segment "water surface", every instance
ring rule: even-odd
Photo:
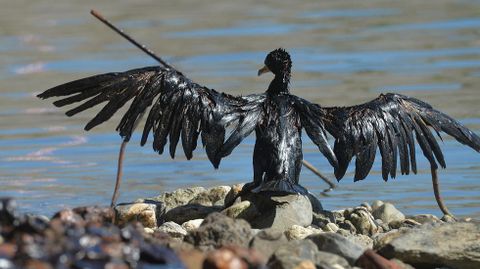
[[[480,134],[480,4],[476,1],[352,1],[297,1],[294,6],[288,1],[274,1],[261,4],[251,1],[231,3],[209,0],[200,5],[195,1],[177,1],[173,4],[147,0],[133,3],[121,0],[113,5],[106,1],[59,2],[49,1],[11,1],[0,10],[0,163],[0,196],[12,196],[18,199],[23,211],[49,215],[62,208],[90,204],[108,205],[114,182],[120,138],[113,132],[120,115],[87,134],[82,127],[96,112],[89,111],[70,119],[63,115],[64,110],[54,108],[50,102],[36,99],[35,94],[60,83],[103,72],[118,71],[155,64],[153,60],[147,57],[90,16],[88,10],[94,7],[199,83],[233,94],[245,94],[265,91],[271,76],[256,77],[256,70],[261,66],[266,53],[280,46],[290,50],[294,62],[292,84],[293,93],[325,106],[358,104],[374,98],[381,92],[395,92],[417,97],[456,118]],[[194,159],[188,162],[181,154],[174,160],[154,153],[149,145],[140,148],[138,133],[128,146],[120,201],[129,201],[192,185],[210,186],[249,182],[252,176],[253,135],[241,144],[230,157],[223,160],[219,170],[214,170],[201,149],[197,149]],[[419,175],[399,176],[388,182],[381,181],[379,156],[369,177],[361,182],[353,183],[351,170],[339,184],[339,188],[321,199],[326,208],[337,209],[379,199],[393,202],[407,214],[430,213],[440,215],[433,197],[428,164],[423,156],[418,155]],[[442,147],[446,155],[447,169],[440,171],[442,193],[451,210],[458,215],[480,218],[480,155],[444,135]],[[304,142],[305,158],[332,178],[332,169],[313,144],[305,137]],[[301,183],[314,193],[319,194],[327,186],[307,169],[301,173]]]

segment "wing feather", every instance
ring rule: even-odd
[[[153,133],[153,149],[159,153],[163,153],[165,145],[169,142],[169,154],[174,158],[178,142],[182,140],[182,146],[187,159],[192,158],[192,153],[197,145],[197,140],[200,134],[208,157],[214,166],[218,168],[221,158],[229,154],[255,127],[260,105],[263,100],[260,95],[256,96],[237,97],[215,91],[193,82],[176,70],[157,66],[153,66],[121,72],[110,73],[93,76],[77,80],[54,87],[38,95],[38,98],[63,97],[53,103],[59,107],[84,102],[67,111],[67,116],[72,116],[102,103],[106,102],[102,109],[87,123],[84,129],[88,130],[108,120],[123,106],[132,101],[127,111],[121,119],[116,129],[124,140],[128,141],[143,115],[148,112],[141,140],[142,147],[147,141],[149,134]],[[224,146],[226,128],[232,124],[236,127]]]
[[[433,168],[446,167],[444,156],[432,130],[436,132],[441,140],[439,132],[442,131],[452,136],[461,143],[469,146],[480,153],[480,138],[464,126],[447,115],[433,108],[428,104],[417,99],[397,94],[382,94],[377,98],[364,104],[350,107],[324,107],[316,115],[321,118],[327,131],[335,137],[334,151],[340,165],[335,170],[336,179],[341,179],[344,175],[352,158],[356,156],[355,180],[360,180],[366,177],[371,168],[377,146],[382,158],[382,176],[385,181],[396,176],[397,164],[399,159],[401,174],[407,174],[412,170],[415,174],[417,170],[415,151],[415,136],[423,154]]]

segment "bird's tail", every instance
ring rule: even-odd
[[[305,188],[298,184],[293,183],[287,180],[269,180],[271,181],[262,182],[262,184],[252,190],[252,192],[256,193],[263,192],[275,192],[292,193],[307,194],[308,192]]]

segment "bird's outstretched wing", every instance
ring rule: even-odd
[[[353,156],[356,157],[354,181],[363,180],[370,172],[378,147],[382,158],[382,178],[387,181],[389,176],[395,178],[398,158],[400,161],[400,170],[402,174],[409,174],[410,170],[417,173],[415,153],[415,137],[424,155],[428,160],[432,168],[437,169],[439,164],[442,168],[446,167],[444,156],[430,127],[436,132],[440,139],[440,131],[447,133],[463,144],[467,145],[480,152],[480,138],[471,131],[449,116],[435,109],[430,105],[417,99],[398,94],[383,94],[371,101],[360,105],[348,107],[321,107],[315,104],[311,104],[307,106],[324,126],[327,131],[335,138],[334,152],[339,164],[335,169],[335,175],[339,180],[343,177]]]
[[[38,95],[42,99],[60,96],[64,98],[54,102],[55,106],[60,107],[83,101],[83,103],[66,112],[66,115],[71,116],[104,102],[108,102],[95,117],[87,123],[84,130],[89,130],[109,119],[116,112],[129,101],[134,99],[118,125],[117,130],[124,140],[129,140],[136,126],[149,107],[151,107],[146,120],[141,141],[142,146],[146,143],[149,133],[154,133],[153,149],[162,154],[168,138],[170,145],[169,149],[171,157],[174,157],[176,147],[180,139],[187,159],[191,158],[200,134],[208,157],[216,169],[222,157],[228,155],[224,152],[220,153],[225,140],[226,127],[230,126],[235,130],[241,128],[241,132],[234,132],[227,140],[229,152],[253,131],[251,118],[261,111],[257,108],[263,102],[264,96],[258,95],[238,97],[218,92],[193,82],[178,71],[158,66],[152,66],[121,72],[101,74],[73,81],[50,89]],[[247,124],[245,118],[249,119]]]

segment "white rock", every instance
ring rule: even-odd
[[[393,221],[401,221],[405,219],[405,215],[394,207],[394,205],[389,203],[384,203],[384,204],[373,210],[372,215],[377,219],[382,219],[383,222],[388,224],[389,223]]]
[[[323,232],[321,229],[317,229],[310,226],[308,227],[303,227],[298,225],[294,225],[285,231],[285,236],[286,236],[288,240],[300,240],[305,238],[310,235]]]
[[[328,223],[324,226],[323,230],[326,232],[332,232],[336,233],[339,229],[339,227],[334,223]]]
[[[184,222],[181,226],[188,232],[198,229],[202,223],[203,221],[203,219],[193,219],[195,220],[190,220],[186,222]]]
[[[383,205],[384,203],[384,202],[379,200],[375,200],[372,204],[371,207],[372,211],[377,209],[379,207]]]
[[[310,230],[304,227],[298,225],[294,225],[292,226],[284,232],[288,240],[294,240],[303,239],[312,233]]]
[[[145,233],[149,234],[153,234],[154,232],[154,230],[152,228],[146,227],[145,226],[144,231]]]

